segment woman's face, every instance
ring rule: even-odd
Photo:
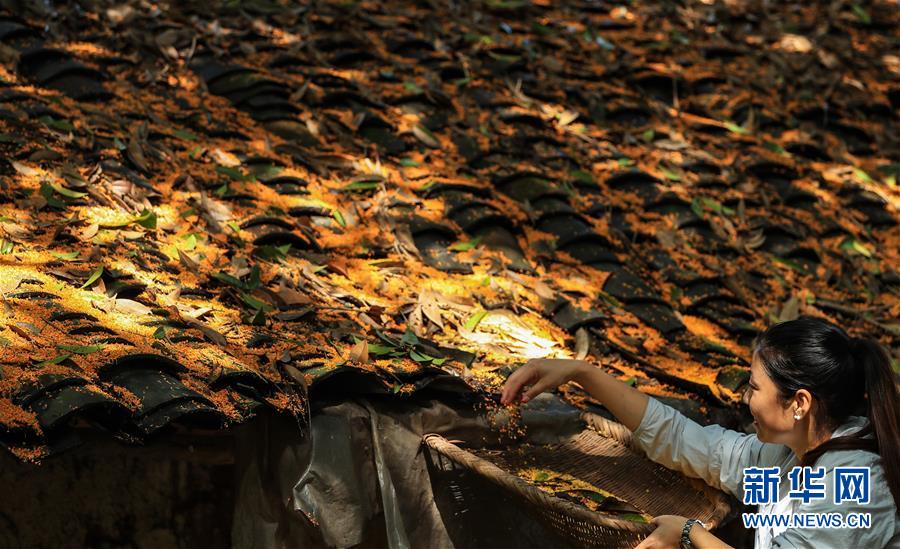
[[[792,433],[797,422],[793,418],[794,411],[791,401],[781,402],[775,384],[766,373],[764,367],[755,354],[750,368],[751,374],[748,389],[744,396],[744,400],[748,405],[753,418],[758,438],[761,442],[786,444],[790,443]]]

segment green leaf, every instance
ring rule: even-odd
[[[332,214],[334,218],[341,227],[346,227],[346,222],[343,215],[342,214],[339,209],[334,209],[336,210],[333,210]]]
[[[857,240],[853,238],[848,237],[841,243],[840,247],[842,250],[851,251],[855,252],[867,258],[872,258],[872,252],[864,245]]]
[[[117,149],[121,151],[124,151],[127,147],[123,141],[117,137],[113,137],[113,146]]]
[[[62,362],[71,357],[72,354],[66,353],[58,355],[54,358],[39,362],[33,365],[36,367],[41,367],[51,365],[58,364]]]
[[[250,175],[246,175],[242,172],[236,168],[219,165],[216,165],[215,171],[220,174],[224,175],[236,181],[250,181],[254,179],[254,176]]]
[[[731,121],[724,121],[724,126],[730,131],[742,135],[748,135],[750,132],[743,127]]]
[[[50,184],[54,191],[63,196],[69,198],[76,199],[84,197],[88,195],[88,193],[80,192],[71,190],[60,185],[55,183]]]
[[[157,215],[152,210],[144,209],[134,220],[134,222],[148,229],[155,230],[157,225]]]
[[[76,345],[56,344],[57,348],[63,351],[76,354],[80,354],[84,355],[89,354],[100,351],[104,348],[104,344],[94,345],[90,345],[82,346]]]
[[[49,206],[58,209],[66,209],[66,204],[54,196],[55,190],[48,182],[42,182],[40,186],[39,193],[46,201]]]
[[[183,244],[183,250],[187,251],[191,251],[195,249],[198,242],[197,235],[196,233],[189,233],[182,236]]]
[[[617,160],[617,163],[619,167],[627,167],[633,165],[634,165],[635,162],[631,159],[627,157],[622,157]]]
[[[450,246],[449,250],[461,252],[470,250],[477,247],[480,243],[483,237],[479,236],[467,242],[461,242]]]
[[[623,513],[615,515],[617,517],[626,520],[643,523],[647,523],[646,518],[639,514],[635,513]]]
[[[417,161],[410,158],[402,158],[399,162],[401,166],[406,167],[417,167],[421,166],[421,163]]]
[[[776,143],[768,141],[764,141],[763,144],[764,147],[769,150],[783,156],[791,156],[782,146]]]
[[[10,134],[5,133],[1,133],[3,134],[0,134],[0,143],[19,143],[22,141],[21,140],[15,137]]]
[[[692,201],[691,208],[698,217],[704,217],[705,210],[710,210],[718,214],[730,215],[734,215],[735,211],[731,208],[725,206],[714,200],[704,197],[697,197]]]
[[[215,279],[235,287],[239,289],[246,289],[246,284],[239,279],[231,275],[224,272],[219,272],[212,275]]]
[[[636,377],[633,376],[623,381],[625,384],[634,387],[636,383]]]
[[[575,182],[581,183],[585,185],[592,185],[595,183],[592,175],[586,171],[580,170],[574,170],[569,173]]]
[[[505,62],[510,63],[514,63],[519,61],[523,58],[519,55],[509,54],[503,54],[492,51],[488,51],[487,54],[492,58],[496,60]]]
[[[246,289],[251,290],[259,288],[261,284],[261,271],[259,265],[252,265],[246,284]]]
[[[863,170],[858,168],[854,168],[854,175],[860,180],[866,183],[875,183],[871,176]]]
[[[862,23],[866,25],[871,25],[871,18],[867,11],[863,7],[858,4],[854,4],[852,7],[853,12]]]
[[[58,258],[64,260],[74,260],[80,255],[80,251],[76,251],[72,252],[53,252],[53,255]]]
[[[47,126],[53,129],[70,132],[75,130],[74,126],[67,120],[63,119],[55,119],[54,117],[47,115],[38,118],[38,121]]]
[[[241,293],[240,296],[243,302],[255,310],[261,310],[265,312],[273,311],[274,307],[273,306],[265,302],[258,299],[247,293]]]
[[[655,131],[652,129],[648,129],[642,133],[641,138],[646,142],[652,142],[655,136]]]
[[[676,302],[680,301],[681,297],[683,296],[683,292],[680,288],[676,286],[672,286],[670,290],[670,299]]]
[[[390,346],[368,343],[368,350],[370,354],[378,355],[378,356],[390,354],[396,350],[396,348]]]
[[[550,478],[550,474],[548,472],[544,471],[538,471],[534,476],[534,481],[538,482],[542,482],[547,480]]]
[[[290,243],[279,246],[273,246],[266,244],[261,246],[257,246],[253,253],[262,258],[271,261],[280,261],[285,258],[291,250],[291,244]]]
[[[424,92],[423,88],[411,81],[405,81],[404,84],[404,88],[409,92],[416,94],[420,94]]]
[[[405,345],[418,345],[419,341],[418,337],[409,329],[407,329],[401,338],[401,343]]]
[[[0,254],[9,254],[13,252],[14,248],[14,243],[8,240],[4,239],[0,239]]]
[[[178,138],[185,140],[192,141],[196,141],[199,137],[188,131],[181,129],[172,129],[172,135]]]
[[[410,351],[410,358],[417,362],[429,362],[435,358],[415,351]]]
[[[104,268],[101,266],[95,269],[84,284],[79,289],[84,289],[90,286],[100,278],[104,271]]]
[[[157,339],[167,339],[166,329],[162,326],[158,326],[154,332],[153,337]]]
[[[431,363],[434,365],[439,366],[446,362],[449,359],[446,357],[442,357],[438,358],[434,358]]]
[[[692,200],[691,207],[692,211],[700,218],[705,218],[705,213],[702,202],[698,196]]]
[[[466,322],[464,326],[467,330],[472,331],[476,328],[481,321],[486,315],[488,311],[480,310],[472,315]]]
[[[263,180],[271,179],[277,177],[285,168],[271,164],[255,164],[250,167],[250,171],[253,177]]]
[[[341,189],[342,192],[361,191],[371,190],[376,189],[380,186],[381,182],[379,181],[357,181],[349,184],[345,186]]]
[[[264,326],[266,322],[266,317],[265,313],[262,309],[258,309],[253,316],[248,319],[250,324],[256,326]]]
[[[665,177],[671,181],[676,182],[681,181],[681,175],[674,171],[660,165],[659,168]]]
[[[622,303],[618,299],[611,295],[601,290],[598,292],[598,296],[612,306],[622,308]]]
[[[803,266],[792,260],[773,255],[771,257],[774,262],[782,264],[790,268],[803,274],[807,274],[807,270]]]

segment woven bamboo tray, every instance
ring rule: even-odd
[[[484,480],[499,488],[533,518],[541,522],[547,529],[578,547],[615,548],[634,547],[655,528],[650,524],[621,519],[605,513],[595,511],[545,492],[508,471],[535,466],[570,475],[612,493],[651,516],[670,514],[699,518],[711,528],[717,527],[730,511],[728,496],[697,479],[691,479],[651,461],[633,445],[631,433],[625,426],[594,414],[583,414],[588,428],[565,442],[553,445],[529,447],[529,453],[510,451],[484,459],[449,442],[439,435],[430,434],[423,437],[428,465],[434,483],[435,478],[453,479],[438,486],[451,492],[460,516],[469,508],[479,507],[472,499],[484,496]]]

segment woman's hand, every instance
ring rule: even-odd
[[[505,405],[519,401],[525,403],[544,391],[553,389],[573,379],[592,366],[587,361],[567,359],[531,359],[508,378],[503,388],[500,402]]]
[[[660,515],[651,520],[651,524],[655,525],[657,528],[634,549],[679,549],[682,531],[687,519],[686,517],[671,515]],[[699,528],[699,525],[695,524],[694,527]]]

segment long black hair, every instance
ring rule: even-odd
[[[790,399],[800,389],[807,389],[816,400],[815,417],[816,425],[832,430],[842,424],[852,415],[868,416],[869,424],[863,429],[850,435],[833,438],[808,451],[801,460],[800,466],[812,466],[823,453],[833,450],[862,449],[878,453],[895,503],[900,505],[900,399],[889,356],[884,348],[875,340],[849,336],[843,329],[821,318],[802,316],[794,320],[773,325],[757,337],[753,345],[753,351],[776,386],[782,400]],[[876,438],[862,438],[873,431]]]

